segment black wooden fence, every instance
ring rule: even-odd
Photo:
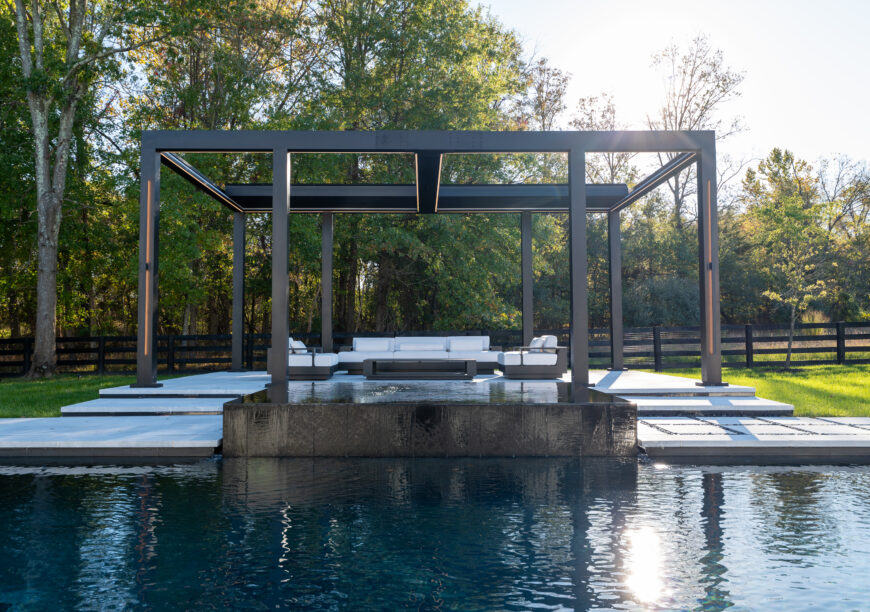
[[[870,322],[804,323],[797,326],[792,357],[793,365],[844,364],[870,363]],[[699,367],[700,363],[699,327],[654,327],[626,328],[624,334],[624,357],[626,367],[637,369],[656,369]],[[63,337],[57,339],[58,371],[65,372],[121,373],[135,371],[136,336],[100,336],[96,337]],[[784,366],[789,327],[784,325],[722,325],[723,365],[732,367]],[[184,372],[228,369],[231,362],[230,334],[215,335],[171,335],[158,337],[158,362],[162,372]],[[29,370],[33,344],[33,338],[0,339],[0,376],[18,376]],[[401,335],[490,335],[492,345],[507,348],[521,345],[521,332],[517,330],[471,330],[460,332],[431,331],[427,332],[405,332]],[[243,345],[244,368],[264,370],[270,334],[245,334]],[[610,362],[610,339],[608,329],[591,329],[590,334],[590,362],[593,367],[608,367]],[[334,345],[350,344],[352,337],[394,335],[370,333],[335,333]],[[292,333],[293,337],[314,346],[320,343],[320,333]],[[568,345],[568,330],[536,330],[537,334],[555,334],[562,345]]]

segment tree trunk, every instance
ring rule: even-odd
[[[37,298],[34,351],[28,377],[42,377],[54,375],[56,367],[56,342],[57,272],[58,238],[60,222],[60,202],[55,193],[50,191],[38,197],[38,251]]]
[[[385,254],[381,254],[375,288],[375,331],[379,332],[383,332],[387,330],[389,314],[388,299],[388,294],[393,275],[392,273],[393,269],[392,263]]]
[[[788,342],[786,364],[786,369],[790,369],[792,353],[794,333],[795,326],[796,312],[796,308],[792,305],[790,315],[790,324]]]

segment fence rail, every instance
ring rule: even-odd
[[[792,359],[793,365],[848,364],[870,363],[870,322],[804,323],[796,327]],[[624,359],[627,368],[664,370],[674,368],[698,367],[700,363],[700,333],[698,327],[654,327],[626,328],[624,332]],[[120,373],[134,371],[136,360],[136,336],[97,336],[93,337],[62,337],[57,339],[58,370],[64,372]],[[723,325],[721,336],[723,365],[730,367],[784,366],[788,337],[788,325]],[[227,334],[212,335],[180,335],[158,336],[158,367],[164,373],[204,371],[228,368],[231,362],[231,336]],[[0,377],[23,375],[30,368],[33,338],[0,339]],[[442,331],[403,332],[403,335],[489,335],[493,346],[508,348],[522,345],[522,333],[518,330],[468,330],[460,332]],[[243,362],[246,369],[266,369],[266,349],[270,343],[270,334],[245,334],[243,341]],[[609,329],[590,329],[590,364],[594,367],[608,367],[610,360]],[[333,339],[336,347],[350,343],[353,337],[382,337],[396,334],[361,333],[335,333]],[[556,335],[561,345],[568,345],[568,329],[541,330],[535,333]],[[311,345],[320,344],[320,333],[296,333],[291,335]]]

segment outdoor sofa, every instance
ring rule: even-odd
[[[546,335],[533,338],[528,347],[520,347],[512,351],[503,352],[498,354],[498,367],[506,378],[513,379],[543,379],[558,378],[567,372],[567,348],[558,346],[556,337],[551,335]]]
[[[362,374],[364,361],[368,359],[392,360],[445,360],[452,359],[475,360],[478,373],[492,373],[498,365],[499,351],[490,346],[490,336],[409,336],[390,338],[354,338],[351,348],[341,350],[338,355],[339,369],[346,369],[349,374]]]

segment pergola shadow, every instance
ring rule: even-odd
[[[139,290],[136,387],[157,387],[158,247],[160,165],[164,165],[234,212],[232,369],[242,368],[245,214],[272,213],[272,312],[269,372],[273,389],[287,389],[286,356],[288,352],[288,215],[293,212],[322,214],[322,349],[332,351],[332,283],[333,215],[337,213],[512,213],[521,215],[523,339],[526,346],[533,336],[532,261],[532,213],[560,212],[569,214],[571,396],[578,403],[587,400],[589,380],[586,213],[607,214],[610,268],[612,369],[624,369],[620,228],[619,212],[693,163],[697,166],[698,222],[702,385],[721,385],[718,237],[716,198],[715,134],[711,131],[505,132],[419,131],[342,132],[250,131],[147,131],[142,134],[141,155]],[[457,153],[567,153],[569,174],[567,184],[481,185],[441,185],[442,156]],[[298,153],[401,153],[415,155],[416,185],[290,185],[291,155]],[[268,185],[228,185],[223,189],[178,154],[188,152],[273,153],[272,183]],[[669,161],[629,191],[626,185],[586,184],[585,175],[586,153],[670,153]]]

